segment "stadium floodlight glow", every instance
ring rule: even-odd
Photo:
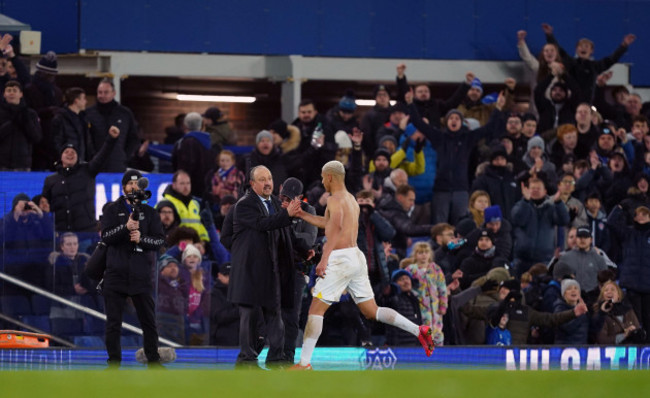
[[[356,98],[355,103],[357,106],[369,106],[371,107],[375,105],[376,103],[377,102],[373,99],[357,99]],[[396,103],[396,101],[394,100],[390,100],[392,101],[389,101],[391,106],[395,105]]]
[[[241,103],[253,103],[256,101],[256,97],[250,96],[229,96],[207,95],[199,95],[181,94],[177,94],[176,99],[180,101],[190,101],[213,102],[218,102]]]

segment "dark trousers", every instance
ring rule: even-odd
[[[282,308],[282,319],[285,328],[284,345],[284,356],[287,361],[293,361],[295,356],[295,351],[297,339],[299,332],[299,323],[302,306],[302,299],[303,293],[306,283],[303,273],[295,270],[294,281],[294,304],[292,308]]]
[[[154,300],[149,293],[130,295],[104,289],[105,308],[107,319],[106,324],[105,341],[109,363],[120,363],[122,358],[120,336],[121,338],[121,329],[122,319],[127,297],[131,297],[139,321],[144,334],[144,351],[149,363],[159,362],[160,358],[158,352],[158,334],[156,329]]]
[[[627,292],[627,298],[630,303],[631,304],[641,326],[646,332],[646,341],[650,340],[650,320],[650,294],[646,293],[643,293],[629,289],[628,288]]]
[[[284,346],[284,326],[282,320],[280,307],[272,309],[256,306],[239,305],[240,321],[239,339],[240,351],[237,358],[237,362],[247,362],[256,361],[259,354],[257,350],[257,345],[259,334],[259,316],[262,315],[265,321],[266,329],[266,337],[269,344],[269,349],[266,361],[271,362],[284,360],[283,350]]]

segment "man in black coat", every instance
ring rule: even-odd
[[[120,340],[122,317],[127,298],[131,298],[144,334],[144,350],[149,364],[159,364],[160,358],[157,348],[158,338],[155,319],[155,305],[152,296],[152,267],[154,267],[158,248],[164,244],[164,236],[160,217],[152,207],[141,203],[135,207],[138,211],[134,211],[134,202],[130,194],[138,191],[137,181],[142,177],[138,171],[128,170],[122,178],[122,187],[125,195],[105,206],[101,221],[103,242],[107,245],[106,265],[103,290],[107,320],[105,339],[109,366],[119,366],[122,358]]]
[[[270,170],[262,165],[251,169],[250,176],[251,189],[237,202],[232,213],[232,265],[228,295],[228,301],[239,305],[240,319],[240,352],[237,359],[238,364],[256,364],[258,353],[256,348],[257,338],[257,314],[261,311],[266,322],[267,338],[270,346],[266,362],[285,362],[283,351],[284,343],[284,327],[281,316],[281,307],[292,307],[294,272],[292,236],[291,228],[292,218],[300,207],[300,203],[294,200],[285,210],[278,198],[272,196],[273,182]],[[224,232],[226,239],[230,239],[230,233]],[[224,231],[228,229],[224,222]]]
[[[27,171],[31,170],[33,146],[41,140],[42,133],[37,114],[34,110],[28,108],[23,100],[22,86],[16,81],[10,81],[5,84],[3,94],[4,99],[0,103],[0,144],[0,170]]]
[[[396,233],[392,241],[392,246],[396,251],[400,258],[406,257],[407,241],[408,237],[417,236],[429,236],[433,225],[426,224],[424,225],[417,225],[411,217],[411,211],[415,202],[415,193],[414,188],[408,185],[404,185],[397,188],[395,198],[380,205],[379,212],[395,229]]]
[[[134,155],[140,144],[138,136],[138,129],[137,124],[131,110],[115,101],[115,90],[114,85],[110,79],[103,79],[99,84],[97,90],[97,103],[86,110],[86,118],[90,125],[90,132],[92,143],[94,148],[100,148],[108,136],[108,131],[111,126],[116,126],[122,132],[111,154],[109,162],[103,166],[101,172],[124,172],[127,167],[127,161]]]
[[[103,165],[107,160],[121,132],[113,125],[109,130],[109,139],[105,141],[101,149],[90,162],[86,162],[80,157],[78,147],[71,143],[65,144],[61,150],[60,162],[56,165],[56,173],[48,176],[44,182],[42,194],[49,201],[52,211],[55,215],[55,227],[57,231],[96,232],[97,228],[95,210],[95,178]]]
[[[65,144],[73,144],[77,150],[78,157],[82,161],[90,161],[95,150],[92,146],[92,142],[88,127],[88,123],[85,118],[85,112],[87,100],[85,92],[82,88],[76,87],[66,89],[65,96],[66,106],[57,113],[52,120],[51,131],[53,138],[55,153],[61,153]]]

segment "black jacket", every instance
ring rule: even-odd
[[[102,172],[125,172],[127,161],[131,158],[140,145],[138,137],[138,127],[132,112],[127,108],[114,101],[104,104],[100,103],[86,110],[86,119],[90,125],[90,133],[94,148],[100,148],[108,136],[108,131],[111,126],[115,126],[120,129],[120,133],[117,144],[114,147],[109,160],[101,169]]]
[[[514,175],[507,167],[496,167],[492,165],[488,165],[483,174],[477,176],[472,185],[471,191],[482,190],[488,192],[492,205],[499,205],[501,209],[503,216],[506,220],[510,220],[510,212],[516,201],[520,198],[520,194],[518,188]]]
[[[413,102],[409,107],[411,122],[417,129],[425,135],[438,154],[438,162],[437,173],[434,187],[434,191],[450,192],[455,191],[469,191],[469,181],[468,166],[471,154],[474,147],[480,139],[485,138],[488,143],[495,131],[502,131],[503,118],[501,112],[497,110],[493,112],[488,123],[484,126],[472,131],[463,126],[459,131],[451,132],[446,128],[440,130],[425,123],[420,117],[415,104]]]
[[[537,128],[537,132],[541,133],[556,127],[555,123],[557,118],[557,126],[567,123],[575,123],[575,113],[578,103],[578,93],[579,89],[575,81],[571,76],[566,75],[562,77],[566,82],[568,90],[566,98],[559,110],[556,109],[556,104],[545,96],[545,92],[553,80],[554,76],[550,75],[540,82],[534,90],[534,96],[535,104],[538,110],[539,115],[539,119]]]
[[[56,173],[48,176],[44,182],[42,194],[48,199],[51,209],[55,216],[55,227],[57,231],[96,232],[95,185],[95,178],[106,161],[118,139],[108,138],[101,149],[90,162],[79,161],[73,167],[65,168],[59,163],[56,167]]]
[[[392,241],[393,245],[400,258],[404,258],[406,254],[407,244],[407,238],[411,236],[429,236],[432,225],[427,224],[423,225],[417,225],[408,215],[406,211],[402,208],[401,204],[394,199],[382,204],[379,210],[380,214],[395,228],[396,233]]]
[[[3,100],[0,104],[0,168],[15,169],[24,169],[31,168],[32,164],[32,159],[33,145],[39,142],[42,137],[41,127],[36,112],[29,108],[22,102],[18,105],[9,104]]]
[[[277,198],[270,196],[276,213],[272,215],[267,215],[264,205],[256,193],[251,190],[239,200],[230,212],[233,221],[231,253],[232,265],[228,293],[228,300],[233,303],[243,305],[258,305],[273,309],[281,305],[285,308],[291,308],[293,304],[293,284],[295,273],[293,258],[294,243],[299,244],[303,240],[296,240],[291,228],[292,220]],[[295,246],[297,251],[304,254],[312,247]],[[227,215],[223,230],[225,239],[230,239],[227,233],[226,223],[229,222]],[[280,298],[278,294],[277,278],[279,278],[280,286]],[[222,242],[227,249],[227,242]]]
[[[428,119],[430,124],[437,128],[441,128],[441,118],[450,110],[458,107],[466,96],[470,86],[463,81],[449,99],[443,101],[432,97],[427,101],[420,101],[414,98],[413,101],[416,106],[418,111],[421,116]],[[398,100],[404,102],[404,96],[410,89],[405,75],[402,79],[396,77],[396,81],[398,90]]]
[[[121,195],[119,199],[106,205],[101,220],[102,232],[101,230],[102,240],[108,245],[107,258],[107,266],[104,276],[104,289],[131,295],[152,292],[153,268],[156,263],[157,250],[165,243],[163,230],[159,215],[153,208],[147,205],[141,205],[141,217],[139,221],[139,229],[142,235],[138,246],[144,250],[140,252],[135,250],[135,243],[130,241],[130,234],[126,224],[131,214],[130,209],[125,197]]]
[[[93,147],[88,127],[88,123],[85,118],[85,112],[81,112],[77,115],[68,108],[65,108],[55,115],[52,121],[51,127],[54,143],[54,149],[59,155],[64,145],[72,143],[75,147],[80,161],[90,161],[95,150]]]

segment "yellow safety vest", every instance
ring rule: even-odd
[[[201,222],[199,213],[200,207],[197,201],[193,199],[190,202],[188,207],[180,200],[169,194],[166,194],[162,196],[171,202],[174,206],[180,218],[180,226],[190,227],[196,230],[201,240],[210,241],[207,230]]]

